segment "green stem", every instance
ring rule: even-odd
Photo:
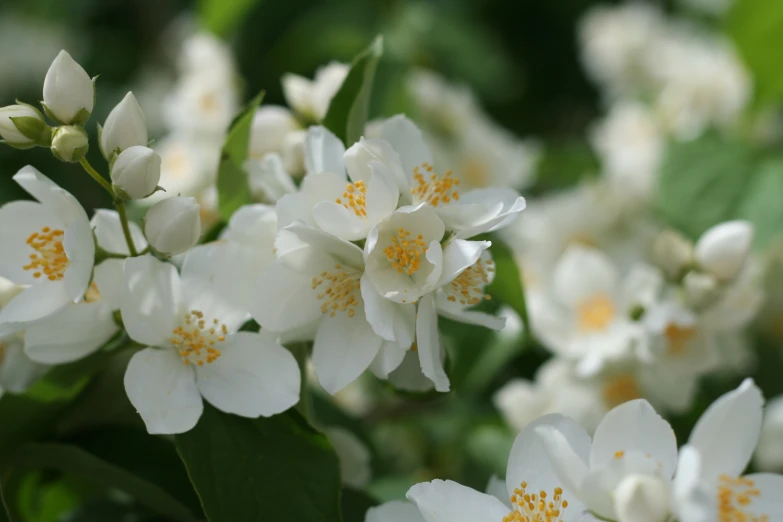
[[[110,183],[97,172],[89,163],[86,158],[82,158],[79,163],[87,173],[113,197],[114,195],[113,190]]]
[[[309,421],[312,422],[312,415],[310,399],[308,392],[307,381],[307,362],[309,355],[311,343],[303,342],[289,345],[288,348],[294,356],[300,369],[300,399],[295,408]]]
[[[523,342],[525,347],[529,347],[534,341],[529,316],[528,308],[526,300],[526,290],[524,282],[524,275],[522,271],[522,268],[518,262],[517,265],[519,272],[519,279],[521,286],[521,292],[520,308],[519,312],[524,326],[523,337]]]
[[[131,234],[126,213],[124,201],[117,199],[114,203],[120,218],[123,231],[131,256],[134,257],[138,255]]]

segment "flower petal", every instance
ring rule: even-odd
[[[91,221],[95,236],[99,247],[108,252],[117,254],[130,255],[128,247],[122,227],[119,215],[116,211],[105,209],[97,209]],[[134,245],[138,252],[143,251],[147,246],[147,241],[140,227],[135,222],[129,222],[129,227]]]
[[[2,342],[4,345],[4,354],[2,362],[0,365],[0,390],[7,391],[13,393],[21,393],[25,391],[37,380],[47,372],[50,366],[37,363],[33,361],[25,354],[23,343],[19,340],[4,339]]]
[[[609,411],[596,429],[590,454],[590,468],[595,469],[608,465],[620,455],[629,452],[637,452],[648,455],[661,465],[661,472],[664,477],[671,478],[675,470],[677,459],[677,444],[676,437],[669,423],[661,417],[645,399],[637,399],[622,404]]]
[[[13,178],[24,189],[53,212],[64,226],[68,226],[74,221],[79,220],[89,222],[88,217],[84,209],[74,196],[60,187],[33,167],[28,165],[22,168]]]
[[[95,255],[95,241],[89,223],[85,220],[74,220],[65,231],[63,239],[63,247],[70,264],[64,273],[63,282],[67,291],[73,302],[81,301],[90,283]]]
[[[416,505],[407,501],[394,500],[369,509],[366,513],[364,522],[426,522]]]
[[[440,392],[448,392],[450,388],[449,379],[443,367],[441,355],[440,335],[438,329],[437,316],[433,294],[428,294],[419,301],[416,322],[416,329],[417,347],[422,371],[435,385],[435,389]]]
[[[349,241],[357,241],[366,237],[371,226],[367,219],[359,216],[342,204],[337,203],[333,201],[324,201],[317,204],[313,209],[313,218],[318,227],[324,231],[341,239]]]
[[[162,346],[167,344],[167,340],[178,322],[181,311],[181,284],[179,276],[174,266],[160,261],[149,255],[126,259],[124,275],[124,295],[121,305],[121,313],[125,328],[132,339],[147,346]]]
[[[98,350],[118,332],[119,328],[114,321],[111,310],[103,302],[90,303],[69,304],[55,314],[28,327],[25,333],[25,353],[34,361],[47,364],[62,364],[80,359]]]
[[[491,242],[487,241],[470,241],[459,239],[453,239],[447,243],[443,251],[443,269],[439,280],[437,286],[442,286],[450,282],[466,269],[476,263],[484,251],[491,247]]]
[[[372,161],[370,164],[371,174],[367,188],[366,200],[367,218],[371,225],[375,225],[383,219],[392,214],[397,207],[399,196],[399,191],[392,173],[388,167],[379,161]]]
[[[0,311],[0,336],[8,335],[17,331],[22,330],[30,323],[50,316],[60,310],[72,301],[65,289],[65,285],[61,281],[44,283],[30,286],[15,297]]]
[[[711,404],[696,424],[689,438],[689,445],[695,447],[702,457],[702,471],[704,480],[715,481],[722,473],[734,477],[739,476],[748,464],[758,441],[762,422],[763,395],[752,379],[746,379],[737,389],[725,394]]]
[[[294,234],[303,242],[314,247],[315,251],[328,254],[338,261],[355,268],[364,268],[364,263],[363,252],[359,247],[349,242],[334,236],[326,232],[299,222],[295,222],[285,228],[286,231]]]
[[[316,126],[308,128],[304,146],[305,166],[307,174],[319,174],[325,172],[330,172],[345,177],[345,170],[343,160],[343,156],[345,152],[345,148],[341,141],[332,133],[325,128],[320,126]]]
[[[93,275],[93,280],[100,294],[102,300],[111,311],[120,309],[124,293],[124,288],[123,283],[124,275],[125,259],[107,259],[94,268]]]
[[[390,373],[397,369],[402,363],[408,350],[400,346],[397,342],[384,340],[382,343],[378,353],[370,365],[369,368],[375,376],[381,379],[388,379]]]
[[[221,355],[214,362],[196,368],[196,380],[198,388],[205,399],[220,410],[246,417],[270,416],[285,411],[298,402],[300,389],[300,372],[295,359],[289,351],[276,343],[257,334],[248,332],[239,332],[226,338],[220,347]]]
[[[65,228],[59,219],[50,209],[39,203],[31,201],[13,201],[0,207],[0,243],[3,247],[0,251],[0,276],[8,279],[18,284],[33,284],[43,282],[33,277],[34,271],[22,268],[30,262],[30,255],[36,252],[26,242],[32,233],[36,232],[40,233],[45,226],[54,229]]]
[[[361,279],[360,285],[362,297],[364,301],[366,317],[376,334],[388,341],[394,341],[405,350],[412,344],[415,334],[415,321],[416,309],[414,304],[399,304],[384,298],[370,280],[366,272]]]
[[[381,139],[389,142],[394,149],[399,155],[400,162],[407,178],[409,187],[412,179],[414,167],[419,166],[423,163],[432,163],[432,155],[429,148],[425,142],[420,130],[413,122],[403,115],[397,115],[383,122],[381,129]]]
[[[711,522],[718,519],[717,508],[718,502],[710,486],[701,481],[701,457],[696,449],[689,445],[685,445],[680,450],[676,472],[672,484],[673,510],[678,520],[684,520],[696,522]]]
[[[579,430],[571,426],[574,421],[567,422],[569,427],[563,433],[555,426],[546,424],[536,427],[535,431],[547,454],[553,469],[564,490],[576,495],[581,495],[582,485],[589,472],[588,466],[580,443],[572,444],[571,439],[579,440],[583,437],[573,437],[570,433],[578,432]],[[511,475],[507,479],[507,484],[513,484]]]
[[[276,332],[283,332],[304,326],[320,318],[322,314],[316,292],[312,288],[311,277],[306,274],[292,271],[279,262],[275,262],[265,271],[260,276],[255,286],[255,297],[250,303],[250,311],[253,317],[263,328]]]
[[[753,482],[753,488],[760,490],[760,495],[752,499],[751,504],[743,509],[751,515],[750,519],[777,521],[783,519],[783,498],[780,493],[783,492],[783,475],[770,473],[757,473],[747,475],[743,478]]]
[[[561,303],[574,308],[586,300],[594,296],[599,295],[610,297],[614,294],[618,281],[618,275],[614,266],[606,255],[596,249],[572,244],[565,252],[555,266],[553,276],[553,293]]]
[[[333,317],[325,316],[316,333],[312,358],[319,382],[326,391],[333,395],[355,380],[368,368],[380,349],[382,338],[375,334],[365,319],[363,313],[358,310],[354,316],[350,317],[345,313],[338,313]]]
[[[428,522],[494,522],[503,520],[510,510],[499,500],[493,496],[481,493],[452,481],[432,480],[434,481],[417,484],[410,488],[406,496],[410,500],[416,504],[424,518]]]

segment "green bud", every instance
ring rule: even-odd
[[[51,149],[54,156],[62,161],[72,163],[78,162],[84,157],[88,150],[89,146],[89,141],[86,133],[81,127],[73,126],[63,126],[55,129],[52,140]]]

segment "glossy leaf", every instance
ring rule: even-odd
[[[755,227],[755,245],[759,248],[764,248],[773,240],[783,235],[783,159],[779,158],[764,163],[759,167],[738,209],[737,217],[751,221]]]

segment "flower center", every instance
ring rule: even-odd
[[[358,305],[357,292],[360,288],[360,281],[358,272],[351,270],[345,270],[341,265],[337,264],[332,271],[324,271],[318,276],[312,278],[312,289],[319,291],[317,297],[321,302],[321,312],[334,317],[338,311],[347,313],[350,318],[354,316]]]
[[[474,305],[479,303],[483,300],[490,300],[491,296],[483,291],[485,286],[489,283],[488,273],[494,272],[493,260],[487,260],[485,264],[481,258],[478,261],[466,269],[451,282],[447,299],[452,302],[458,302],[462,305]]]
[[[687,350],[688,344],[696,334],[696,330],[692,327],[682,327],[675,324],[669,324],[666,328],[664,334],[667,341],[667,352],[673,356],[682,356]]]
[[[353,211],[356,216],[361,217],[367,217],[366,206],[366,187],[363,181],[360,180],[355,183],[347,185],[342,198],[337,198],[336,203],[341,204],[347,209]]]
[[[529,494],[527,491],[527,482],[522,482],[520,487],[515,489],[511,499],[513,511],[504,517],[502,522],[561,522],[563,519],[563,512],[569,505],[568,501],[562,498],[563,490],[559,487],[554,488],[551,499],[546,491],[542,490],[538,493]]]
[[[36,253],[29,255],[30,263],[24,266],[23,269],[29,271],[33,271],[33,277],[37,279],[45,275],[49,281],[62,280],[65,272],[70,265],[70,263],[64,251],[63,243],[64,231],[57,229],[53,230],[49,227],[45,227],[39,232],[34,232],[27,238],[26,242]]]
[[[620,374],[608,379],[601,388],[601,393],[605,404],[609,409],[624,403],[642,397],[635,377],[631,374]]]
[[[437,206],[441,203],[448,204],[453,200],[458,201],[460,196],[456,188],[459,184],[459,180],[452,177],[452,171],[447,171],[441,176],[433,172],[433,166],[426,162],[413,168],[413,176],[414,186],[411,190],[411,194],[420,201],[425,201],[433,206]]]
[[[218,319],[213,319],[209,324],[202,312],[197,310],[192,310],[184,316],[184,323],[174,329],[169,340],[176,348],[185,365],[193,364],[201,366],[205,363],[212,363],[220,357],[221,353],[215,346],[223,342],[228,333],[226,325],[220,323]]]
[[[203,111],[210,113],[217,112],[219,105],[218,101],[217,96],[214,92],[210,92],[203,95],[200,99],[200,105]]]
[[[390,245],[383,250],[388,260],[392,263],[392,267],[396,269],[398,273],[406,272],[410,276],[420,268],[420,258],[426,254],[427,247],[420,233],[416,238],[411,238],[411,232],[403,228],[399,228],[396,235],[392,236]]]
[[[601,331],[607,329],[611,323],[615,315],[615,306],[611,299],[605,295],[599,294],[587,300],[579,306],[577,312],[579,329],[583,331]]]
[[[744,477],[734,478],[722,474],[719,478],[717,501],[718,499],[718,522],[768,522],[770,519],[769,515],[755,515],[748,511],[754,499],[759,497],[761,493],[755,486],[754,481]]]

